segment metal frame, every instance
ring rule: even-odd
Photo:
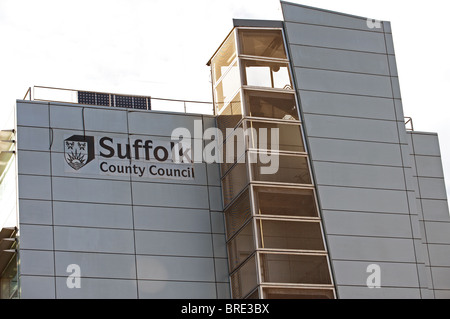
[[[319,204],[309,154],[302,122],[299,99],[295,90],[293,70],[290,61],[283,28],[269,28],[235,27],[231,33],[234,37],[236,49],[236,56],[222,75],[213,85],[215,105],[220,101],[217,101],[216,88],[228,74],[231,68],[238,67],[240,78],[240,86],[228,101],[215,114],[220,116],[232,100],[239,94],[240,96],[241,118],[233,129],[241,126],[244,131],[244,154],[237,154],[236,161],[225,170],[221,169],[221,180],[224,194],[225,192],[224,181],[229,178],[232,170],[239,164],[245,163],[247,179],[245,184],[224,206],[224,212],[234,205],[239,198],[248,191],[250,213],[250,217],[238,227],[226,241],[228,250],[230,244],[241,233],[243,228],[250,225],[253,233],[252,237],[253,251],[235,267],[230,265],[230,277],[234,276],[251,258],[255,258],[255,269],[257,286],[244,296],[239,296],[245,298],[257,291],[260,297],[264,298],[263,289],[269,287],[275,288],[324,289],[332,292],[334,297],[336,297],[334,282]],[[252,166],[253,162],[251,156],[268,150],[256,148],[255,137],[249,129],[253,121],[261,123],[269,123],[299,126],[304,152],[288,151],[279,150],[275,151],[270,150],[270,153],[275,155],[301,157],[306,159],[307,171],[311,180],[311,184],[303,184],[280,182],[254,181]],[[321,284],[271,283],[264,282],[262,279],[261,254],[304,255],[324,256],[327,264],[330,283],[325,285]],[[263,244],[263,231],[259,232],[262,225],[261,221],[284,221],[314,223],[319,226],[323,249],[319,250],[265,248]],[[295,216],[262,215],[257,212],[256,193],[255,187],[285,188],[304,190],[310,190],[314,201],[316,213],[315,217]],[[248,116],[246,102],[244,98],[245,93],[250,91],[257,92],[265,92],[289,94],[294,97],[299,120],[289,120],[253,117]],[[240,30],[264,30],[275,30],[280,31],[283,41],[286,59],[245,55],[241,54],[241,46],[239,40]],[[258,61],[272,63],[280,63],[287,66],[290,83],[289,89],[266,87],[259,87],[244,85],[245,71],[242,66],[243,61]],[[222,146],[226,148],[225,144],[235,135],[230,134],[225,136]],[[227,237],[230,232],[226,222],[225,224]],[[219,53],[219,49],[211,60]]]
[[[212,105],[212,110],[214,115],[214,104],[213,102],[186,100],[175,99],[159,98],[148,96],[129,94],[121,94],[106,92],[92,91],[71,89],[54,87],[44,86],[34,86],[28,88],[24,97],[23,100],[29,99],[30,101],[55,102],[73,104],[81,104],[78,102],[65,101],[42,99],[36,98],[35,89],[45,89],[63,91],[69,91],[74,93],[79,92],[83,92],[100,94],[104,94],[109,96],[109,106],[90,104],[86,105],[93,105],[101,107],[113,107],[129,109],[129,108],[119,106],[115,106],[115,96],[124,96],[133,98],[145,98],[146,102],[147,110],[151,110],[151,100],[159,101],[178,102],[184,104],[184,113],[188,113],[186,103]],[[145,109],[131,108],[133,110],[143,110]]]
[[[405,122],[406,130],[409,131],[415,132],[414,131],[413,119],[410,117],[406,117],[404,118]],[[409,123],[409,127],[408,125]]]

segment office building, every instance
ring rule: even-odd
[[[1,298],[236,298],[294,299],[405,298],[450,298],[450,219],[437,134],[413,130],[403,110],[390,23],[309,7],[282,1],[283,21],[233,20],[234,27],[207,63],[211,68],[213,104],[175,101],[181,112],[156,111],[158,100],[150,97],[36,87],[22,100],[17,101],[11,126],[2,128],[0,153]],[[38,98],[35,92],[59,91],[59,99]],[[179,132],[192,139],[178,141]],[[216,146],[223,146],[222,152],[210,152]],[[189,105],[201,106],[192,114]],[[277,170],[266,172],[274,162]],[[212,153],[221,161],[210,161]]]

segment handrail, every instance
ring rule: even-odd
[[[411,117],[405,117],[404,120],[405,118],[405,122],[406,130],[409,131],[414,131],[413,121]],[[408,125],[409,123],[409,127]]]
[[[31,91],[31,87],[29,87],[23,99],[24,100],[26,100],[28,95],[29,95],[29,99],[32,100]]]
[[[29,100],[52,102],[59,102],[81,104],[78,100],[78,92],[83,92],[93,94],[100,94],[109,96],[109,106],[115,107],[121,107],[114,105],[115,97],[119,96],[119,97],[144,98],[147,102],[142,109],[153,110],[170,111],[167,107],[167,105],[159,108],[153,104],[160,104],[152,102],[161,102],[161,104],[173,102],[172,107],[177,106],[174,104],[179,104],[176,108],[184,111],[184,113],[193,113],[195,112],[188,112],[188,108],[189,104],[194,105],[201,108],[202,111],[194,113],[208,114],[214,114],[213,103],[214,102],[188,100],[161,98],[139,95],[116,93],[94,91],[80,90],[43,86],[33,86],[28,89],[24,97],[25,101],[29,96]],[[43,90],[53,90],[60,98],[45,97],[41,97]],[[211,106],[206,112],[204,106],[209,105]],[[99,104],[87,104],[89,105],[97,105],[102,106]],[[104,106],[108,106],[108,105],[101,105]]]

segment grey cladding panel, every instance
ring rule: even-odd
[[[139,254],[158,255],[177,256],[208,257],[213,257],[212,249],[211,234],[193,233],[171,232],[145,231],[136,231],[136,253]]]
[[[369,141],[393,143],[399,143],[399,136],[397,131],[396,122],[392,121],[376,120],[351,118],[321,115],[305,114],[304,117],[304,121],[309,137],[323,137],[343,139],[349,139]]]
[[[75,107],[56,105],[51,105],[50,112],[51,125],[53,128],[64,129],[68,129],[85,130],[110,132],[125,133],[127,132],[127,111],[121,110],[98,108],[100,107]]]
[[[428,249],[430,256],[430,261],[433,266],[435,266],[450,267],[450,245],[444,244],[428,244]]]
[[[40,103],[23,103],[17,102],[17,125],[22,126],[27,126],[48,127],[49,125],[49,115],[48,106]]]
[[[419,180],[420,194],[421,198],[432,199],[447,199],[447,197],[445,185],[445,180],[441,178],[430,178],[420,177]]]
[[[397,189],[400,190],[405,189],[405,185],[403,173],[403,169],[399,167],[394,167],[367,165],[347,164],[323,162],[314,162],[314,165],[317,185],[330,185],[356,187],[381,188]]]
[[[314,46],[341,49],[360,51],[379,53],[386,53],[385,41],[383,33],[354,30],[329,27],[285,22],[289,44],[294,44]]]
[[[18,162],[18,172],[21,174],[46,175],[50,175],[50,153],[48,152],[26,151],[20,150],[19,149],[17,158]]]
[[[395,55],[394,45],[393,40],[393,35],[390,33],[386,33],[385,36],[386,45],[386,49],[387,53],[391,55]]]
[[[44,176],[19,175],[18,180],[18,194],[19,198],[24,199],[51,200],[51,184],[50,177]]]
[[[329,115],[347,116],[387,120],[396,120],[395,114],[393,99],[384,98],[371,97],[352,95],[338,94],[322,92],[304,91],[300,90],[299,93],[300,96],[302,109],[304,113],[309,113]]]
[[[87,203],[67,202],[62,202],[54,201],[53,204],[54,225],[80,226],[91,227],[114,228],[133,229],[132,212],[132,207],[125,205],[92,204]]]
[[[360,73],[365,73],[383,75],[389,75],[389,66],[387,57],[385,55],[370,53],[342,50],[323,48],[295,45],[291,45],[291,58],[293,66],[298,67],[304,67],[324,69],[339,71],[344,71]]]
[[[177,257],[155,256],[137,256],[138,279],[162,280],[181,281],[215,281],[214,276],[214,263],[212,258],[197,258]]]
[[[445,244],[450,245],[450,223],[448,222],[425,222],[426,235],[427,241],[428,243],[441,244]]]
[[[373,262],[380,266],[381,276],[381,287],[406,287],[415,288],[419,287],[417,272],[417,266],[413,263],[381,263],[374,261]],[[348,285],[366,287],[368,290],[366,281],[371,272],[367,272],[368,266],[372,264],[372,262],[339,261],[333,261],[333,268],[335,272],[336,284],[339,285]]]
[[[68,276],[67,267],[72,264],[76,264],[79,265],[82,272],[82,277],[122,278],[121,279],[136,279],[136,271],[135,258],[133,255],[115,254],[87,253],[61,252],[55,252],[56,272],[57,276]]]
[[[166,299],[207,299],[216,298],[216,286],[214,283],[200,282],[188,282],[166,281],[156,281],[140,280],[138,286],[140,299],[160,299],[158,298]]]
[[[20,150],[50,151],[49,150],[51,138],[51,131],[47,128],[25,127],[17,126],[17,149]]]
[[[50,123],[52,128],[57,129],[67,129],[82,130],[83,128],[82,107],[74,107],[55,105],[50,105]]]
[[[203,209],[209,209],[208,194],[208,190],[206,186],[186,185],[151,183],[133,182],[133,203],[137,205],[162,206],[171,207],[196,208]]]
[[[363,236],[386,237],[398,237],[403,238],[412,237],[411,228],[411,224],[409,216],[405,214],[392,214],[370,213],[332,211],[324,210],[322,214],[326,231],[328,235],[346,235]]]
[[[388,238],[358,237],[359,236],[342,236],[328,235],[328,241],[330,250],[330,254],[334,260],[335,259],[358,261],[373,261],[375,260],[381,262],[404,262],[415,263],[415,255],[412,239]]]
[[[73,251],[92,252],[119,253],[130,254],[134,253],[134,242],[133,233],[128,230],[116,229],[87,228],[75,227],[68,227],[56,226],[54,233],[55,249],[58,250]]]
[[[22,199],[19,200],[20,222],[27,224],[46,224],[48,225],[52,223],[52,202],[50,201],[26,200]]]
[[[379,97],[392,97],[392,91],[390,78],[386,76],[372,75],[333,71],[313,69],[309,69],[296,67],[295,70],[297,81],[297,87],[301,90],[308,90],[338,93],[361,95]]]
[[[450,220],[449,209],[447,200],[439,200],[423,199],[421,200],[423,215],[425,220],[438,221],[442,221],[449,222]]]
[[[433,277],[434,287],[436,289],[442,289],[449,290],[450,288],[450,268],[448,267],[432,267],[431,269]]]
[[[382,287],[379,289],[370,289],[367,287],[341,286],[337,286],[338,293],[340,298],[345,299],[420,299],[421,297],[420,288],[388,288]]]
[[[394,144],[370,142],[352,141],[331,139],[319,138],[313,138],[309,138],[311,156],[313,160],[328,161],[362,164],[387,165],[396,166],[402,166],[400,146]]]
[[[143,230],[177,231],[200,232],[210,232],[211,228],[209,214],[209,210],[195,209],[187,209],[167,207],[146,207],[138,206],[134,208],[135,228]]]
[[[53,230],[51,226],[31,225],[20,224],[20,248],[23,249],[49,250],[53,250]]]
[[[131,204],[131,196],[130,183],[123,181],[98,180],[92,179],[80,179],[55,177],[53,180],[53,194],[54,200],[87,202],[96,203],[119,204]]]
[[[282,6],[284,18],[285,21],[313,24],[332,26],[344,28],[358,29],[366,31],[382,32],[384,28],[369,28],[367,24],[367,19],[362,17],[353,16],[345,14],[298,5],[282,2]]]
[[[20,299],[55,299],[55,277],[39,276],[34,276],[21,275],[20,278],[20,292],[21,290]],[[37,286],[40,289],[36,289]]]
[[[417,132],[409,133],[412,137],[414,154],[421,155],[428,155],[439,156],[441,155],[438,137],[436,134],[425,134]]]
[[[46,251],[32,250],[20,249],[20,275],[35,275],[54,276],[54,260],[52,251]]]
[[[323,186],[318,187],[319,196],[321,203],[322,209],[327,210],[342,210],[351,211],[374,212],[397,213],[408,213],[408,205],[406,193],[405,191],[384,190],[374,189],[369,189],[342,187]]]
[[[127,280],[95,278],[83,278],[82,281],[81,288],[73,289],[68,288],[66,281],[67,277],[56,277],[56,289],[58,298],[65,299],[137,299],[137,289],[135,280]]]
[[[201,116],[191,116],[183,114],[165,114],[150,112],[129,112],[129,129],[131,134],[141,134],[165,136],[171,136],[173,130],[177,128],[185,128],[189,130],[191,134],[191,137],[194,137],[194,125],[196,120],[201,126],[203,122]]]
[[[415,159],[415,164],[417,171],[417,175],[423,177],[431,177],[444,178],[444,176],[441,158],[436,156],[423,156],[417,155],[413,158]]]

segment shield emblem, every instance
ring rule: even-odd
[[[74,135],[64,140],[64,154],[67,164],[75,170],[78,170],[87,164],[94,159],[95,155],[94,146],[94,137],[92,136]]]

